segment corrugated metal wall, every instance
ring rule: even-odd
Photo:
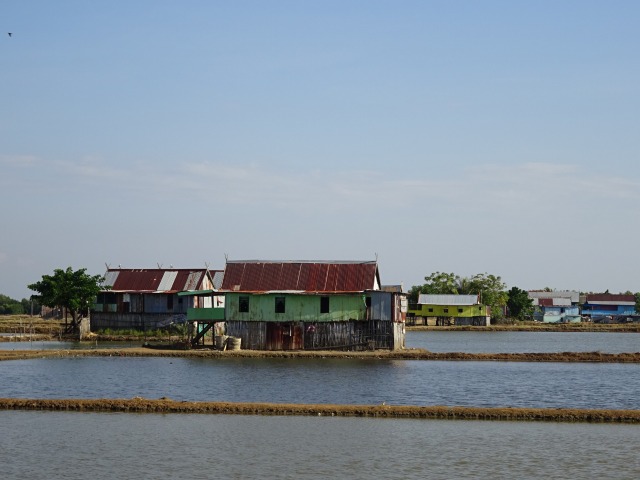
[[[404,324],[395,323],[390,321],[357,321],[325,322],[259,322],[227,321],[226,326],[228,335],[242,338],[241,344],[243,349],[265,350],[304,350],[340,349],[348,351],[365,350],[370,348],[395,349],[404,347]]]
[[[172,324],[178,324],[186,322],[186,315],[182,314],[133,314],[121,313],[117,314],[111,313],[93,312],[90,317],[91,331],[95,332],[101,330],[110,329],[114,330],[123,329],[133,329],[143,331],[165,328]]]

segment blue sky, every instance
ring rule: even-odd
[[[225,253],[230,259],[369,260],[378,258],[383,283],[414,285],[436,270],[467,276],[484,272],[500,275],[509,287],[572,289],[587,291],[640,291],[637,240],[640,236],[640,56],[640,2],[631,1],[241,1],[61,1],[7,0],[0,7],[0,199],[3,215],[0,237],[0,292],[19,299],[31,294],[25,286],[57,268],[87,268],[90,274],[104,273],[105,265],[139,268],[162,266],[224,268]]]

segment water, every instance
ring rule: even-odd
[[[566,352],[587,352],[600,351],[604,353],[617,353],[640,352],[640,334],[636,333],[604,332],[503,332],[481,331],[408,331],[406,337],[406,348],[420,348],[435,352],[496,353],[525,353],[530,352],[543,353]]]
[[[315,417],[281,417],[167,414],[121,414],[0,411],[0,476],[5,479],[207,478],[215,477],[272,479],[370,478],[489,478],[493,479],[640,478],[640,461],[636,451],[640,436],[640,426],[513,422],[486,422]],[[301,403],[387,404],[640,409],[640,365],[622,364],[396,361],[329,359],[194,359],[184,358],[68,357],[0,362],[0,397],[39,398],[129,398],[137,396],[183,400]],[[635,334],[540,333],[514,332],[408,332],[407,345],[435,351],[464,351],[469,352],[638,351]],[[51,348],[60,348],[60,342],[51,342]]]
[[[392,360],[236,358],[222,359],[204,358],[67,357],[54,359],[33,359],[0,362],[0,396],[22,398],[130,398],[136,396],[151,398],[169,397],[175,400],[298,403],[379,404],[383,402],[398,405],[459,405],[463,406],[640,409],[640,365],[636,364],[421,361]]]
[[[46,340],[37,340],[33,341],[0,341],[0,350],[66,350],[89,349],[116,349],[138,347],[142,345],[143,341],[129,342],[81,342]]]
[[[559,424],[313,417],[261,417],[257,416],[64,413],[58,412],[0,412],[0,471],[6,480],[66,478],[70,480],[90,478],[96,480],[118,478],[190,479],[229,478],[290,479],[348,478],[369,480],[373,478],[408,479],[490,478],[495,479],[640,478],[640,458],[636,452],[640,437],[640,428],[632,425]]]
[[[496,353],[515,353],[536,352],[541,353],[595,351],[606,353],[640,352],[640,333],[602,332],[502,332],[480,331],[408,331],[406,335],[406,347],[411,348],[421,348],[435,352]],[[123,348],[142,345],[142,340],[129,342],[61,342],[57,341],[7,342],[0,342],[0,350],[43,349],[114,348]]]

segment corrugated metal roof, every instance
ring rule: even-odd
[[[535,300],[539,301],[537,305],[550,307],[553,306],[571,306],[572,303],[570,298],[540,298]]]
[[[119,292],[176,292],[190,290],[197,290],[201,288],[206,275],[207,269],[109,269],[105,275],[105,286],[111,287],[109,290]]]
[[[246,261],[227,261],[222,287],[222,290],[259,292],[264,291],[328,292],[358,292],[377,289],[380,284],[377,263],[373,261],[360,262],[356,261],[273,261],[250,260]]]
[[[606,293],[604,294],[587,294],[586,299],[586,303],[608,305],[628,305],[635,304],[635,295],[619,294],[610,294]]]
[[[631,306],[635,305],[635,302],[627,301],[592,301],[590,302],[586,302],[591,305],[613,306]]]
[[[211,271],[211,273],[213,277],[213,283],[214,289],[219,290],[222,286],[224,275],[224,271],[222,270],[217,270],[215,271]]]
[[[469,305],[475,305],[479,304],[478,297],[477,295],[450,295],[420,294],[418,300],[418,304],[427,305],[458,305],[462,306]]]
[[[579,303],[579,292],[575,291],[566,291],[550,291],[552,292],[544,291],[529,291],[528,294],[530,298],[570,298],[572,303]]]

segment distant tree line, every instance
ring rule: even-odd
[[[534,311],[533,301],[528,295],[527,291],[514,286],[507,292],[506,285],[501,279],[501,277],[485,273],[474,275],[470,277],[463,277],[453,273],[435,272],[425,278],[425,284],[410,287],[408,298],[410,304],[417,304],[419,294],[467,294],[478,295],[481,303],[491,308],[491,314],[493,318],[501,318],[506,313],[509,317],[520,320],[531,319]],[[626,295],[635,295],[635,311],[640,314],[640,292],[634,294],[627,290]],[[543,290],[549,292],[554,290],[546,286]],[[609,293],[608,289],[605,293]]]
[[[33,314],[40,314],[41,306],[38,301],[34,300],[32,306],[32,301],[28,299],[17,300],[13,299],[6,295],[0,293],[0,315],[10,315],[31,314],[33,305]]]

